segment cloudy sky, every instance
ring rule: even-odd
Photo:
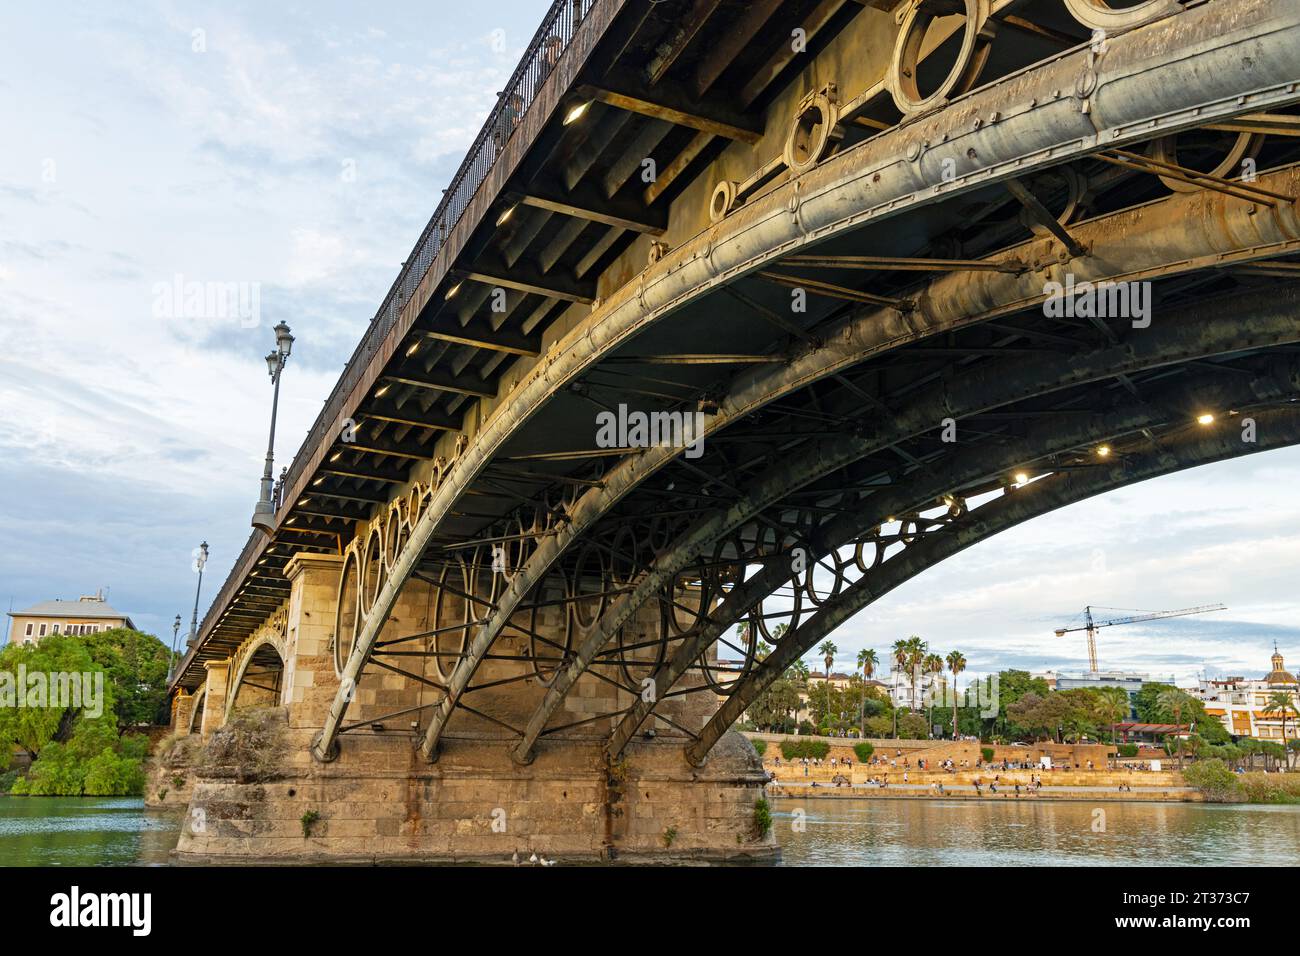
[[[189,618],[194,586],[189,553],[204,538],[212,546],[204,607],[245,542],[265,445],[270,388],[262,358],[273,342],[270,327],[283,318],[298,337],[282,391],[276,471],[293,454],[547,7],[546,1],[378,3],[178,3],[19,5],[7,8],[0,40],[0,390],[0,600],[13,607],[110,588],[110,602],[168,641],[174,614]],[[1160,609],[1223,601],[1229,612],[1101,632],[1102,664],[1191,678],[1197,671],[1263,673],[1274,639],[1300,666],[1300,505],[1294,493],[1300,449],[1204,469],[1084,503],[971,549],[888,596],[835,635],[845,666],[864,644],[883,652],[894,639],[917,632],[939,651],[960,648],[976,673],[1005,666],[1077,668],[1085,663],[1083,636],[1053,637],[1052,630],[1089,604]],[[166,289],[188,282],[233,283],[246,296],[242,313],[197,318],[168,300]]]

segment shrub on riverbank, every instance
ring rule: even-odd
[[[125,796],[142,794],[145,780],[143,764],[149,745],[148,737],[138,735],[118,736],[111,717],[97,720],[80,719],[67,743],[51,742],[45,746],[25,777],[15,780],[10,791],[13,795],[50,796]]]
[[[1237,775],[1232,772],[1223,761],[1216,758],[1197,761],[1186,768],[1182,773],[1187,784],[1199,790],[1208,802],[1231,802],[1241,799],[1242,794],[1238,784]]]
[[[1300,803],[1300,774],[1290,773],[1262,773],[1257,772],[1238,775],[1239,790],[1250,803],[1291,804]]]
[[[767,741],[760,739],[754,739],[750,741],[760,758],[763,757],[767,748]]]
[[[786,760],[792,760],[804,758],[815,759],[824,759],[829,752],[830,746],[826,741],[803,740],[794,741],[786,740],[780,743],[782,755]]]
[[[854,745],[854,751],[860,763],[866,763],[871,757],[874,752],[874,748],[871,743],[864,741]]]

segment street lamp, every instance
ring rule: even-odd
[[[201,587],[203,570],[209,555],[208,543],[204,541],[196,551],[193,567],[198,576],[194,606],[187,645],[192,646],[197,638],[197,616]]]
[[[274,385],[270,432],[263,476],[261,480],[259,501],[256,503],[251,525],[269,536],[273,532],[275,507],[272,502],[274,439],[280,380],[280,376],[290,354],[294,339],[287,324],[282,321],[274,327],[277,348],[266,356],[268,371]]]
[[[179,612],[175,617],[173,624],[173,640],[171,648],[171,656],[169,660],[168,682],[170,682],[173,676],[176,662],[175,659],[177,651],[178,634],[182,621]]]

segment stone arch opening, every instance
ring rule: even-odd
[[[206,688],[197,693],[193,699],[187,730],[188,733],[195,733],[201,731],[203,711],[206,701]]]
[[[279,647],[268,638],[255,647],[244,658],[232,682],[228,697],[227,714],[241,708],[279,706],[282,696],[285,664],[284,657]]]

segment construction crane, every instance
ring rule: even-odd
[[[1135,615],[1098,621],[1093,618],[1093,606],[1086,606],[1083,612],[1084,624],[1077,627],[1057,628],[1054,635],[1061,637],[1068,633],[1082,630],[1087,632],[1087,641],[1090,669],[1095,675],[1099,670],[1096,646],[1096,630],[1102,627],[1142,622],[1159,619],[1191,615],[1227,609],[1225,604],[1215,604],[1182,609],[1154,612],[1143,612]],[[1124,610],[1113,608],[1098,608],[1098,610]]]

